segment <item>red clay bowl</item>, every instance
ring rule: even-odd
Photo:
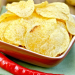
[[[69,52],[75,41],[75,36],[74,36],[71,41],[68,48],[61,56],[55,57],[51,57],[39,54],[26,49],[22,48],[12,45],[8,44],[4,42],[0,41],[0,51],[8,55],[16,58],[23,61],[36,65],[44,67],[52,67],[60,63],[66,56]],[[73,14],[72,16],[75,18],[75,17]]]

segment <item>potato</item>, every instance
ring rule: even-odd
[[[67,3],[71,5],[75,6],[75,0],[66,0],[66,4]]]

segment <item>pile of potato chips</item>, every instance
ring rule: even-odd
[[[75,34],[75,23],[73,18],[71,14],[70,13],[69,7],[64,3],[59,2],[49,3],[46,1],[39,4],[34,4],[34,1],[33,0],[30,0],[26,1],[14,2],[11,4],[7,4],[6,8],[7,10],[7,12],[2,14],[0,17],[0,40],[8,43],[14,45],[22,47],[25,47],[27,49],[40,54],[52,57],[58,57],[56,56],[60,55],[66,51],[72,38]]]

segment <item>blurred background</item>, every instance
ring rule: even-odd
[[[44,1],[48,1],[49,3],[54,2],[63,2],[67,4],[68,4],[68,5],[70,9],[71,14],[74,14],[75,16],[75,0],[34,0],[34,3],[40,3]],[[1,12],[1,7],[7,5],[5,4],[15,2],[22,1],[27,1],[25,0],[0,0],[0,10]]]

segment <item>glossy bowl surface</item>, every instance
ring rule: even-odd
[[[68,48],[61,56],[57,57],[51,57],[39,54],[26,49],[12,45],[6,43],[2,41],[0,41],[0,51],[8,55],[23,61],[36,65],[44,67],[53,67],[60,63],[66,56],[69,52],[75,41],[75,36],[74,36],[71,41]],[[73,14],[72,16],[75,18],[75,17]]]

